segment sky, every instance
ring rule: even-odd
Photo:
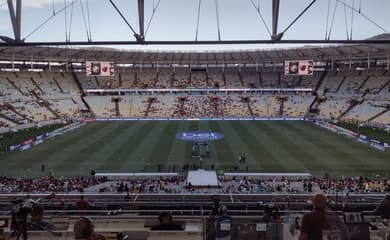
[[[201,1],[198,34],[198,40],[218,40],[218,32],[216,12],[216,2],[218,6],[221,40],[243,40],[270,39],[270,35],[258,14],[258,8],[267,26],[271,31],[272,21],[272,0],[149,0],[145,0],[145,28],[147,26],[155,6],[159,3],[146,34],[146,40],[195,40],[199,1]],[[87,41],[87,34],[90,30],[92,40],[134,40],[133,33],[115,10],[108,0],[22,0],[23,4],[22,13],[22,37],[29,41],[65,41],[67,31],[71,36],[71,40],[78,41]],[[352,39],[364,39],[390,31],[390,0],[318,0],[284,35],[283,39],[324,39],[326,31],[332,24],[331,39],[346,39],[352,28]],[[161,50],[216,50],[274,48],[297,46],[291,45],[255,45],[181,46],[113,46],[117,48],[130,49]],[[278,32],[283,31],[300,12],[309,4],[312,0],[280,0],[280,8]],[[137,0],[113,0],[134,29],[138,32],[138,17]],[[12,27],[6,2],[8,0],[0,0],[0,35],[13,37]],[[352,11],[348,7],[344,7],[343,3],[356,9],[382,27],[382,30],[355,11],[352,17]],[[50,17],[52,17],[47,23],[37,29],[37,27]],[[69,5],[66,11],[59,12],[65,5]],[[334,20],[332,25],[333,13]]]

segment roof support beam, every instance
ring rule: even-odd
[[[277,34],[278,24],[279,10],[280,0],[273,0],[272,5],[272,34],[271,39],[273,40],[277,40]]]
[[[21,39],[21,8],[22,4],[21,0],[16,0],[16,10],[15,10],[13,2],[13,0],[7,0],[8,4],[8,7],[12,25],[14,34],[15,41],[20,41]]]
[[[39,42],[18,42],[14,41],[10,42],[0,42],[0,47],[11,46],[41,46],[50,45],[55,46],[78,45],[137,45],[141,44],[154,45],[205,45],[216,44],[220,45],[229,44],[272,44],[276,43],[285,44],[381,44],[386,45],[390,44],[390,40],[385,39],[373,40],[311,40],[305,39],[303,40],[291,39],[289,40],[281,40],[277,41],[273,40],[224,40],[218,41],[214,40],[190,41],[171,41],[173,40],[165,41],[166,40],[158,41],[146,41],[142,42],[136,41],[72,41],[70,42],[58,41],[49,42],[51,41]]]
[[[139,25],[139,38],[142,42],[143,41],[145,37],[144,34],[144,0],[138,0],[138,9]]]
[[[121,17],[123,20],[128,26],[133,33],[135,38],[136,38],[137,42],[138,43],[142,43],[143,41],[140,37],[140,36],[134,29],[122,13],[113,1],[114,0],[109,0],[111,4],[117,12]]]

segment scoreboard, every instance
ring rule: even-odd
[[[313,69],[314,61],[312,60],[297,60],[293,61],[285,61],[284,70],[285,75],[313,75]]]
[[[114,76],[114,63],[112,62],[97,62],[87,61],[86,64],[86,75],[89,76]]]

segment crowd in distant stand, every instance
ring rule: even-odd
[[[390,179],[378,178],[371,179],[358,177],[341,180],[325,178],[317,178],[301,180],[281,179],[261,179],[246,177],[231,177],[219,176],[219,186],[197,187],[188,182],[185,177],[177,176],[179,177],[166,177],[143,179],[129,179],[121,181],[111,181],[106,178],[86,177],[64,178],[51,178],[47,177],[34,179],[14,178],[0,177],[0,193],[6,193],[19,192],[40,193],[63,192],[67,193],[72,192],[96,192],[143,193],[169,193],[173,194],[182,193],[211,193],[228,194],[275,193],[302,193],[323,192],[328,194],[337,193],[390,193]]]
[[[385,193],[383,192],[390,193],[390,179],[383,178],[379,178],[371,179],[360,177],[356,177],[354,178],[350,178],[342,180],[332,179],[317,179],[316,182],[319,187],[326,193],[332,193],[341,192],[346,193],[350,192],[355,193]]]
[[[87,177],[61,178],[52,178],[48,177],[31,179],[29,178],[14,178],[0,177],[0,192],[5,193],[21,192],[38,193],[59,192],[63,192],[67,193],[72,192],[83,192],[87,188],[101,183],[107,180],[103,178]]]

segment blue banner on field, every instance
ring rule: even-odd
[[[186,141],[199,142],[205,142],[218,140],[223,138],[224,136],[223,134],[218,132],[202,131],[188,131],[184,132],[181,132],[176,134],[176,138],[182,140]]]
[[[33,144],[29,143],[25,145],[23,145],[20,147],[20,151],[24,151],[32,147],[32,145]]]
[[[21,144],[19,144],[15,145],[9,146],[9,149],[7,150],[11,151],[15,150],[19,148],[20,148]]]

